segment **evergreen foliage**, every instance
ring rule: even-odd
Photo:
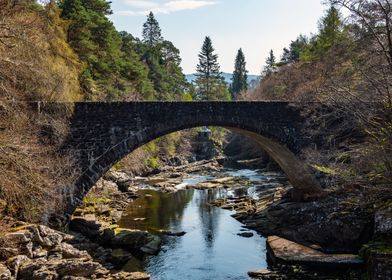
[[[158,21],[155,19],[154,14],[150,12],[145,23],[143,25],[143,32],[142,30],[143,42],[145,43],[150,47],[154,46],[160,43],[162,43],[163,39],[159,25]]]
[[[311,39],[307,46],[300,54],[300,61],[312,61],[321,57],[328,51],[337,43],[341,40],[344,34],[343,29],[343,22],[342,17],[338,10],[332,5],[327,11],[324,17],[320,20],[319,27],[319,34]]]
[[[201,51],[198,56],[199,58],[199,62],[197,66],[196,82],[197,90],[196,99],[201,100],[226,100],[230,99],[230,95],[223,77],[220,71],[220,67],[218,61],[218,55],[214,53],[214,47],[213,49],[211,38],[207,36],[204,41]]]
[[[235,68],[233,73],[231,89],[232,97],[235,100],[240,92],[245,91],[248,89],[247,76],[248,71],[246,70],[246,66],[245,57],[243,52],[242,49],[239,49],[235,60]]]
[[[86,100],[162,100],[181,99],[187,84],[180,65],[181,61],[179,51],[171,42],[163,40],[159,24],[151,12],[143,26],[142,41],[125,32],[118,32],[106,16],[111,14],[110,2],[103,0],[91,0],[87,1],[77,0],[63,0],[59,3],[62,10],[62,17],[70,21],[68,33],[68,40],[86,66],[80,79]]]
[[[267,76],[274,72],[276,69],[276,58],[273,51],[274,50],[270,50],[269,56],[268,56],[266,60],[266,64],[263,70],[262,76]]]

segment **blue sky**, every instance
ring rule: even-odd
[[[198,55],[205,36],[211,36],[216,52],[219,56],[219,62],[221,66],[221,71],[232,72],[237,49],[242,48],[246,56],[247,68],[251,74],[259,74],[270,49],[274,50],[275,54],[280,57],[283,47],[288,46],[291,40],[295,39],[300,34],[308,34],[317,32],[318,21],[327,7],[322,5],[320,0],[113,0],[112,7],[114,14],[110,16],[117,29],[127,31],[137,37],[141,37],[142,27],[148,13],[151,9],[159,22],[164,38],[173,42],[176,47],[180,49],[184,73],[194,73],[198,60]]]

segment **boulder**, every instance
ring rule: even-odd
[[[372,223],[373,219],[372,214],[367,211],[365,207],[358,207],[361,203],[365,204],[366,201],[357,201],[367,196],[340,193],[335,195],[331,194],[325,199],[319,200],[315,202],[292,202],[283,198],[259,210],[259,203],[256,202],[257,209],[254,214],[245,213],[241,215],[236,215],[236,218],[250,228],[259,232],[265,236],[274,235],[278,235],[296,242],[306,244],[317,244],[321,246],[325,252],[334,253],[350,253],[357,252],[361,246],[369,241],[373,233],[373,228]],[[357,203],[344,203],[356,199]]]
[[[112,245],[130,250],[140,250],[145,253],[150,254],[155,254],[159,251],[161,243],[161,239],[157,236],[151,234],[145,231],[137,230],[120,230],[112,240]]]
[[[62,253],[63,258],[81,258],[90,260],[91,258],[87,251],[82,251],[77,249],[71,245],[66,243],[62,243],[55,249]]]
[[[383,209],[378,210],[375,214],[375,223],[374,230],[375,236],[383,238],[392,237],[392,207],[388,207]]]
[[[0,280],[8,280],[13,279],[12,274],[11,276],[11,272],[4,264],[0,263]]]
[[[155,255],[159,252],[161,245],[162,241],[158,236],[152,235],[148,238],[150,239],[149,242],[139,249],[146,254]]]
[[[100,234],[99,230],[100,230],[101,225],[96,222],[96,220],[90,220],[85,217],[81,218],[82,217],[79,217],[72,219],[69,224],[69,229],[72,231],[78,232],[83,234],[86,236],[91,237],[95,237]]]
[[[13,276],[16,278],[18,277],[18,274],[20,266],[27,262],[31,261],[30,260],[27,256],[23,255],[19,255],[8,259],[6,263],[8,268],[11,270]]]
[[[71,258],[66,260],[56,261],[52,261],[47,264],[48,270],[54,271],[60,276],[67,276],[65,275],[88,277],[92,275],[105,275],[110,273],[98,263],[90,261],[86,261],[84,262],[77,259],[72,260]]]
[[[24,229],[25,230],[22,230],[15,232],[8,233],[4,235],[3,239],[6,244],[21,244],[30,242],[32,238],[32,234],[28,230]]]
[[[364,262],[358,255],[340,254],[326,254],[308,247],[283,238],[276,236],[269,236],[267,239],[267,249],[270,260],[275,264],[279,263],[290,264],[300,264],[305,265],[325,268],[329,267],[334,268],[357,268],[362,266]]]

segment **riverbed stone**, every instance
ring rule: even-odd
[[[158,236],[153,235],[145,231],[137,230],[120,230],[112,240],[112,245],[126,248],[130,250],[134,250],[135,249],[140,250],[148,254],[155,254],[159,251],[161,240]]]
[[[237,235],[242,237],[249,238],[254,236],[255,235],[251,232],[240,232],[242,233],[237,233]]]
[[[113,275],[106,279],[115,280],[149,280],[150,278],[149,274],[142,272],[120,272],[118,273]]]
[[[141,251],[147,254],[154,255],[155,255],[159,252],[161,245],[162,241],[158,236],[152,235],[150,236],[149,237],[149,242],[140,248]]]
[[[302,264],[311,266],[328,267],[339,267],[346,268],[353,267],[357,268],[363,265],[363,260],[358,255],[340,254],[326,254],[311,248],[277,236],[269,236],[267,239],[267,248],[270,259],[274,264],[278,263],[297,264]]]
[[[249,271],[248,274],[250,277],[265,280],[277,280],[279,276],[276,272],[266,269],[259,269],[261,270]]]
[[[11,271],[9,270],[7,266],[1,263],[0,264],[0,280],[8,280],[12,279]]]
[[[86,252],[88,251],[82,251],[77,249],[71,245],[66,243],[62,243],[58,246],[58,250],[63,254],[61,255],[65,258],[76,258],[91,259],[91,256]]]

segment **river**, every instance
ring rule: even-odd
[[[260,170],[226,170],[221,174],[214,174],[214,176],[205,176],[198,174],[193,174],[176,187],[180,190],[173,193],[163,193],[147,185],[137,193],[141,196],[130,204],[119,224],[123,228],[141,229],[156,233],[160,230],[167,230],[173,232],[187,232],[182,236],[172,236],[162,235],[162,248],[158,255],[145,257],[139,264],[129,263],[124,270],[133,271],[138,265],[150,274],[153,280],[196,279],[247,279],[247,272],[251,270],[267,268],[265,239],[254,232],[243,228],[242,224],[230,216],[235,212],[208,205],[212,201],[219,198],[248,195],[254,198],[258,193],[258,189],[266,189],[277,185],[283,179],[279,173],[264,172]],[[186,189],[186,185],[194,185],[201,182],[213,179],[216,175],[220,177],[225,176],[237,177],[246,182],[245,187],[230,189],[219,188],[204,190]],[[248,238],[237,235],[244,232],[254,234]]]

